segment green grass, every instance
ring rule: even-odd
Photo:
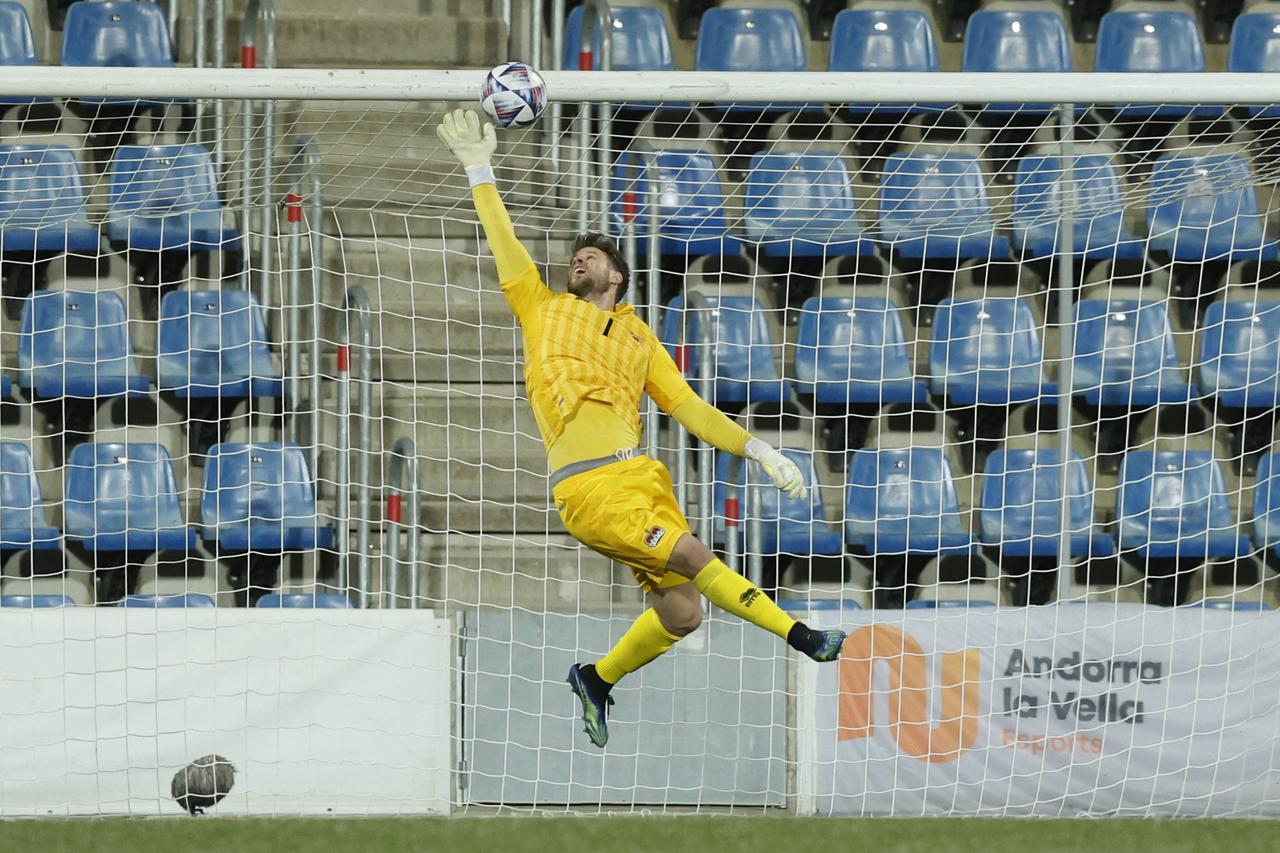
[[[1101,820],[895,819],[861,820],[796,819],[784,816],[702,817],[653,817],[513,817],[437,819],[244,819],[226,818],[28,820],[0,822],[0,851],[19,853],[175,853],[188,850],[206,853],[343,853],[407,853],[411,851],[514,853],[545,851],[552,853],[737,853],[744,850],[777,853],[1050,853],[1085,851],[1089,853],[1187,853],[1280,851],[1280,823],[1238,820]]]

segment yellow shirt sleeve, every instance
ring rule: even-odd
[[[693,435],[723,451],[742,456],[750,436],[748,432],[717,409],[699,398],[684,378],[664,346],[659,345],[655,348],[645,389],[658,407],[671,416]]]
[[[541,304],[552,297],[553,293],[543,282],[531,257],[516,236],[512,223],[494,184],[485,182],[474,187],[472,191],[474,205],[495,261],[502,290],[517,320],[523,325],[527,316]]]

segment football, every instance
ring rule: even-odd
[[[542,113],[546,104],[546,86],[541,76],[529,66],[519,62],[508,62],[493,68],[487,75],[481,96],[481,105],[486,114],[501,128],[524,128],[535,122]]]

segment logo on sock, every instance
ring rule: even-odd
[[[760,596],[761,593],[759,589],[752,587],[752,588],[742,593],[738,600],[744,607],[749,608],[756,598]]]
[[[651,548],[656,547],[666,535],[666,531],[663,527],[655,525],[647,530],[644,539],[644,544]]]

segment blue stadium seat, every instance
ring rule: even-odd
[[[1075,157],[1070,184],[1075,190],[1073,201],[1072,254],[1090,260],[1119,259],[1138,259],[1144,254],[1144,243],[1128,233],[1124,220],[1124,203],[1112,158],[1105,154],[1083,154]],[[1018,161],[1013,199],[1012,225],[1015,249],[1032,258],[1047,258],[1059,253],[1059,246],[1062,203],[1060,188],[1062,172],[1059,156],[1027,156]]]
[[[856,450],[850,460],[845,510],[846,542],[870,555],[969,553],[973,543],[960,514],[952,469],[941,447],[916,446],[908,448]]]
[[[766,72],[770,71],[801,72],[806,70],[806,49],[800,23],[792,11],[784,8],[712,8],[704,12],[699,26],[695,57],[695,70],[729,72]]]
[[[0,607],[29,608],[51,608],[75,606],[75,601],[70,596],[51,594],[39,594],[35,595],[6,595],[0,596]]]
[[[925,402],[928,396],[925,385],[913,377],[910,352],[905,338],[898,304],[884,298],[858,296],[854,297],[810,297],[802,306],[796,340],[795,375],[801,393],[812,396],[819,404],[877,404]]]
[[[654,217],[648,208],[650,198],[657,198],[657,227],[661,236],[659,249],[662,254],[687,255],[736,255],[741,249],[740,240],[728,235],[724,212],[724,199],[713,157],[706,152],[666,150],[650,155],[660,191],[650,192],[649,175],[637,174],[640,160],[628,151],[618,157],[612,180],[612,212],[617,221],[622,222],[625,197],[633,194],[638,206],[636,213],[641,235],[647,233]],[[647,240],[637,241],[641,255],[647,251]]]
[[[1280,406],[1280,301],[1224,301],[1211,303],[1207,308],[1202,325],[1201,349],[1198,366],[1199,383],[1205,394],[1216,396],[1221,405],[1232,408],[1272,410]]]
[[[39,64],[36,56],[33,36],[29,17],[25,8],[21,3],[7,0],[0,2],[0,65],[9,66],[35,66]],[[0,97],[0,106],[25,105],[38,101],[47,102],[49,98],[14,97]]]
[[[940,66],[932,25],[924,12],[916,9],[844,9],[835,18],[831,35],[828,71],[837,72],[937,72]],[[847,104],[848,112],[855,114],[877,113],[896,114],[919,111],[919,105],[901,103]],[[947,105],[932,105],[931,110],[937,110]]]
[[[1159,403],[1186,403],[1192,398],[1192,391],[1181,371],[1171,326],[1164,302],[1120,300],[1111,301],[1090,299],[1077,303],[1073,372],[1074,393],[1092,405],[1115,406],[1147,406]]]
[[[12,399],[12,379],[7,373],[0,376],[0,399],[8,400]]]
[[[53,550],[61,547],[60,531],[50,525],[46,517],[45,504],[34,468],[31,452],[27,445],[19,442],[5,441],[0,443],[0,552],[16,550]]]
[[[173,66],[173,53],[165,11],[160,5],[150,2],[90,2],[82,0],[68,7],[62,35],[61,64],[65,66],[109,67],[143,67],[168,68]],[[110,104],[142,104],[171,103],[172,99],[80,98],[85,103]]]
[[[975,154],[958,151],[890,155],[887,159],[879,204],[879,228],[882,239],[892,242],[892,252],[904,258],[986,259],[1009,256],[1009,239],[996,233],[982,169]]]
[[[675,71],[670,38],[665,18],[659,9],[642,6],[627,6],[614,2],[609,5],[612,19],[610,66],[614,71]],[[567,17],[564,31],[563,68],[569,70],[581,70],[579,54],[583,11],[583,6],[576,6]],[[600,38],[597,30],[592,47],[592,70],[598,69],[600,58]]]
[[[1117,505],[1119,547],[1121,551],[1135,551],[1142,557],[1169,558],[1210,558],[1244,556],[1249,548],[1247,540],[1238,533],[1232,518],[1223,474],[1219,463],[1209,451],[1166,450],[1162,451],[1131,451],[1125,455],[1122,465]]]
[[[99,245],[98,228],[90,224],[86,212],[86,197],[74,152],[68,146],[22,145],[2,145],[0,149],[0,252],[97,252]]]
[[[1269,453],[1263,455],[1259,461],[1253,498],[1252,517],[1252,541],[1259,550],[1272,549],[1280,557],[1280,454]]]
[[[806,450],[784,447],[779,450],[797,465],[808,487],[805,498],[791,499],[776,488],[757,466],[744,462],[738,465],[737,476],[732,484],[738,494],[743,518],[751,506],[744,487],[748,484],[758,490],[761,525],[761,546],[765,555],[837,556],[843,553],[842,533],[828,522],[812,454]],[[716,478],[714,493],[717,541],[724,542],[725,504],[732,460],[728,454],[717,453]],[[737,528],[746,543],[746,530],[744,525]]]
[[[791,398],[790,383],[780,378],[774,362],[774,355],[779,345],[774,342],[763,308],[755,298],[744,296],[705,297],[711,316],[710,336],[713,346],[714,389],[702,392],[702,396],[718,405],[752,403],[779,403]],[[685,298],[679,295],[669,303],[662,326],[662,340],[679,363],[677,348],[680,344],[682,323],[687,344],[687,375],[690,380],[705,379],[699,372],[703,311],[686,310]]]
[[[963,44],[962,70],[966,72],[1072,72],[1071,46],[1062,15],[1049,11],[1017,10],[979,10],[970,15],[966,26]],[[983,106],[985,113],[1047,114],[1055,109],[1055,105],[1040,103],[991,103]]]
[[[301,448],[277,443],[245,444],[226,443],[213,446],[206,463],[201,512],[205,541],[216,540],[224,550],[269,553],[331,547],[333,540],[333,529],[322,525],[317,514],[314,484],[309,473],[306,457]]]
[[[131,608],[212,608],[216,606],[213,598],[206,594],[200,593],[178,593],[176,594],[134,594],[125,596],[118,601],[117,606]]]
[[[108,168],[110,182],[106,225],[108,236],[134,249],[207,251],[233,248],[238,240],[239,233],[226,216],[219,198],[210,154],[203,146],[193,143],[184,145],[124,146],[119,147]]]
[[[190,552],[196,548],[196,534],[183,520],[177,483],[169,454],[162,445],[142,443],[98,443],[76,445],[68,458],[64,510],[64,526],[67,539],[93,551],[135,552],[178,551]]]
[[[92,293],[72,291],[36,293],[24,306],[18,352],[19,384],[43,398],[75,397],[146,396],[151,384],[137,369],[130,340],[125,305],[120,296],[113,292]]]
[[[905,610],[970,608],[975,607],[997,607],[996,602],[980,599],[969,600],[959,599],[913,599],[905,603]]]
[[[1194,16],[1186,11],[1121,11],[1109,12],[1102,16],[1097,33],[1094,72],[1204,72],[1205,66],[1201,35]],[[1117,108],[1117,114],[1123,118],[1142,119],[1153,117],[1174,118],[1192,113],[1221,112],[1215,108],[1208,109],[1176,104],[1126,104]]]
[[[255,606],[259,608],[269,607],[280,608],[333,609],[346,609],[352,606],[349,600],[346,596],[338,594],[291,594],[269,593],[259,598]]]
[[[1237,16],[1232,27],[1227,65],[1227,70],[1231,72],[1280,72],[1280,12],[1252,12]],[[1253,117],[1280,118],[1280,106],[1250,106],[1246,108]]]
[[[843,159],[836,153],[810,152],[773,152],[756,154],[751,159],[746,186],[745,230],[750,241],[760,244],[765,257],[786,257],[790,256],[829,257],[873,254],[874,244],[862,238],[850,178]]]
[[[1001,405],[1022,403],[1057,395],[1057,385],[1045,379],[1043,373],[1043,344],[1030,305],[1024,300],[1013,297],[990,297],[981,299],[954,301],[947,297],[940,302],[935,315],[930,356],[931,389],[935,395],[958,405]]]
[[[1243,157],[1233,154],[1212,154],[1196,157],[1165,155],[1152,165],[1147,214],[1150,247],[1169,253],[1174,261],[1237,260],[1273,259],[1276,255],[1276,242],[1268,242],[1264,232],[1266,216],[1261,214],[1253,177]]]
[[[249,291],[230,290],[226,291],[176,292],[167,294],[162,302],[157,357],[157,383],[161,391],[173,391],[180,397],[280,397],[283,387],[280,371],[273,365],[265,320],[255,297]]]
[[[1003,556],[1057,557],[1059,549],[1062,468],[1058,449],[999,449],[986,459],[981,496],[981,536],[984,544],[1000,548]],[[1114,540],[1094,527],[1094,508],[1093,489],[1082,457],[1073,451],[1068,468],[1069,492],[1070,557],[1110,556],[1115,553]]]

